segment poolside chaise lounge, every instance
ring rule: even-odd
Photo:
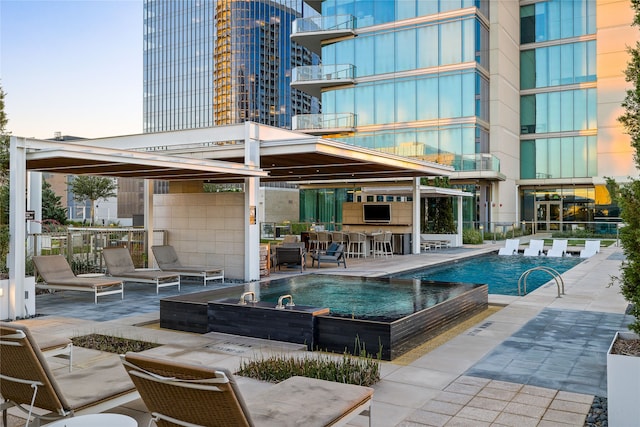
[[[529,243],[529,247],[524,250],[524,256],[538,256],[543,255],[544,245],[544,240],[531,239]]]
[[[342,263],[346,269],[346,258],[344,252],[344,245],[335,243],[331,243],[326,251],[318,251],[311,254],[312,262],[312,268],[316,261],[319,269],[321,262],[337,263],[337,267]]]
[[[124,286],[122,280],[110,278],[79,277],[74,274],[69,265],[65,257],[61,255],[49,255],[45,256],[36,256],[32,257],[36,270],[44,282],[36,283],[36,287],[42,289],[66,290],[77,291],[85,291],[94,293],[94,303],[97,303],[99,296],[115,294],[121,294],[121,299],[124,299]]]
[[[195,276],[202,277],[204,286],[207,286],[208,282],[214,280],[220,280],[224,283],[224,269],[220,267],[192,266],[186,266],[181,263],[175,250],[172,245],[158,245],[151,248],[156,261],[160,269],[164,271],[168,271],[177,272],[185,276]]]
[[[103,256],[107,269],[108,274],[113,277],[128,282],[150,283],[156,285],[156,293],[159,293],[159,288],[170,286],[177,286],[180,291],[180,272],[165,271],[150,269],[136,269],[128,249],[123,247],[115,247],[113,248],[107,248],[103,249]]]
[[[519,245],[519,239],[507,239],[504,247],[499,249],[498,255],[514,255],[518,253]]]
[[[128,352],[123,359],[123,363],[140,393],[142,399],[158,426],[178,425],[189,426],[222,426],[299,427],[343,426],[365,411],[371,427],[370,409],[373,392],[372,388],[303,377],[293,377],[281,382],[254,396],[244,399],[233,375],[225,369],[180,362],[173,359],[160,359],[137,353]]]
[[[600,240],[586,240],[585,243],[585,248],[580,251],[580,258],[588,258],[600,252]]]
[[[73,357],[73,344],[71,340],[65,337],[60,337],[56,335],[32,332],[32,334],[41,352],[47,357],[52,357],[62,355],[68,358],[69,371],[72,371]]]
[[[553,241],[552,249],[551,247],[547,252],[547,257],[562,257],[566,255],[567,246],[569,241],[565,239],[557,239]]]
[[[7,410],[12,407],[17,408],[24,412],[27,418],[26,426],[39,426],[41,421],[70,417],[81,414],[98,413],[127,403],[139,398],[139,394],[122,366],[118,356],[114,355],[103,357],[94,365],[71,372],[58,372],[54,376],[45,358],[33,336],[27,327],[18,323],[0,322],[0,351],[2,362],[0,366],[0,408],[3,414],[3,425],[7,426]]]

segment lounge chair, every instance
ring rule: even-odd
[[[529,247],[524,250],[524,256],[539,256],[543,254],[544,246],[544,240],[540,240],[532,239],[529,243]]]
[[[505,246],[499,250],[498,255],[515,255],[518,253],[519,245],[519,239],[507,239],[505,243]]]
[[[41,352],[47,357],[52,357],[61,355],[65,355],[68,359],[69,372],[72,370],[73,356],[73,344],[70,339],[53,335],[33,332],[32,334]]]
[[[224,269],[220,267],[190,266],[186,266],[181,263],[173,246],[167,245],[162,245],[158,246],[152,246],[152,251],[159,268],[164,271],[178,272],[182,275],[187,276],[195,276],[202,277],[204,286],[207,286],[209,281],[219,279],[224,283]]]
[[[584,249],[580,251],[580,258],[588,258],[600,252],[600,240],[586,240],[585,243],[585,247]]]
[[[552,249],[551,247],[547,252],[547,256],[550,257],[562,257],[566,255],[568,240],[564,239],[558,239],[553,241]]]
[[[300,242],[301,243],[284,243],[275,247],[275,257],[274,261],[279,270],[282,265],[290,266],[293,265],[300,265],[301,272],[304,271],[306,260],[306,253],[304,243]]]
[[[344,426],[364,411],[369,410],[369,427],[371,423],[370,409],[373,392],[372,388],[303,377],[293,377],[272,386],[267,390],[245,401],[232,374],[224,369],[150,357],[142,354],[129,352],[124,356],[123,363],[140,393],[142,399],[158,426],[178,425],[187,426],[224,426],[297,427]]]
[[[110,278],[78,277],[72,271],[65,257],[61,255],[50,255],[46,256],[36,256],[32,257],[36,270],[44,282],[35,284],[37,288],[44,289],[83,291],[92,292],[94,295],[94,303],[97,303],[99,296],[115,294],[120,294],[122,300],[124,296],[124,286],[122,280],[118,280]]]
[[[128,282],[153,283],[156,287],[156,293],[159,293],[159,288],[170,286],[177,286],[180,291],[180,272],[171,272],[149,269],[136,269],[134,265],[130,254],[127,248],[121,247],[115,247],[113,248],[107,248],[103,249],[103,256],[107,269],[108,274],[113,277]]]
[[[344,252],[344,245],[335,243],[331,243],[326,251],[319,251],[311,254],[312,262],[312,268],[315,262],[319,263],[318,264],[318,268],[320,268],[320,263],[323,262],[337,263],[337,267],[342,263],[346,269],[346,258]]]
[[[81,414],[98,413],[127,403],[139,398],[139,394],[121,364],[117,355],[103,358],[93,366],[68,372],[64,372],[53,375],[45,358],[33,336],[26,326],[16,323],[0,322],[0,392],[2,398],[0,408],[3,412],[3,423],[7,426],[7,409],[14,407],[22,410],[28,418],[26,426],[38,426],[41,420],[57,419]]]

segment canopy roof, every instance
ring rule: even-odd
[[[94,139],[63,141],[24,140],[27,147],[27,170],[55,173],[169,180],[203,180],[211,182],[237,182],[249,176],[260,177],[262,181],[303,181],[379,179],[450,175],[453,171],[451,167],[372,150],[285,130],[252,123],[210,128]],[[260,165],[246,165],[246,151],[258,144]]]

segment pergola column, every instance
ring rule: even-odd
[[[19,317],[26,317],[25,294],[25,259],[26,223],[25,219],[26,207],[26,147],[19,143],[18,137],[12,136],[10,140],[10,157],[9,161],[10,169],[10,196],[9,229],[10,235],[7,265],[9,270],[8,314],[10,319],[15,319]]]
[[[248,282],[256,281],[260,281],[260,232],[257,206],[259,201],[259,193],[260,179],[256,177],[244,178],[245,188],[244,212],[245,230],[245,253],[244,280]],[[259,126],[249,122],[245,122],[245,165],[260,168],[260,149]]]
[[[420,223],[421,225],[420,216],[421,188],[421,184],[420,177],[414,177],[413,180],[413,214],[412,237],[412,254],[420,254]]]

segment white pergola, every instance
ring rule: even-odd
[[[226,182],[243,182],[245,186],[245,281],[259,281],[259,218],[250,218],[251,207],[258,206],[260,180],[298,182],[311,180],[352,182],[356,181],[393,180],[402,181],[419,195],[420,177],[449,175],[454,171],[451,167],[380,152],[268,126],[247,122],[243,124],[202,129],[66,141],[39,140],[12,136],[10,143],[10,244],[8,260],[9,276],[8,314],[10,318],[24,317],[27,313],[25,307],[25,266],[23,257],[15,254],[26,254],[26,239],[27,183],[35,190],[30,195],[31,208],[40,213],[42,172],[77,175],[89,175],[145,179],[145,228],[152,232],[153,218],[152,180]],[[414,202],[414,237],[419,236],[419,206]],[[414,238],[414,253],[419,253],[419,238]]]

